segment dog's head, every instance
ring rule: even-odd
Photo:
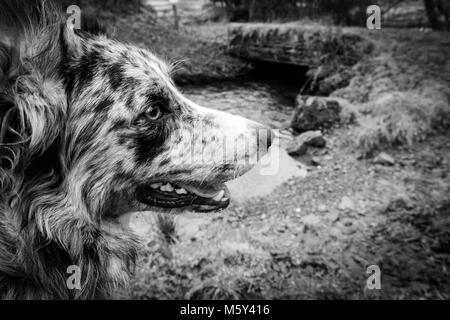
[[[176,88],[170,76],[170,68],[148,51],[100,37],[79,37],[71,34],[71,41],[67,48],[72,52],[64,67],[64,89],[69,104],[66,122],[64,154],[68,172],[68,180],[76,184],[77,192],[90,207],[90,211],[96,211],[106,195],[122,190],[131,191],[140,201],[156,206],[169,208],[191,206],[199,210],[208,210],[225,207],[229,201],[224,183],[248,170],[256,156],[265,152],[271,141],[270,132],[258,124],[243,118],[201,107],[190,101]]]
[[[176,87],[171,78],[169,66],[149,51],[112,40],[98,32],[91,33],[84,30],[77,30],[58,20],[34,32],[30,29],[20,48],[3,44],[4,63],[2,70],[1,114],[3,123],[0,138],[5,156],[2,161],[3,175],[10,168],[19,183],[12,192],[18,192],[26,199],[46,193],[61,198],[59,202],[76,208],[76,223],[95,223],[117,215],[116,200],[125,198],[128,203],[137,202],[151,206],[170,209],[188,207],[200,211],[208,211],[226,207],[230,200],[224,183],[246,172],[267,149],[271,143],[271,133],[261,125],[246,119],[199,106],[187,99]],[[43,229],[65,220],[55,212],[53,216],[33,217]],[[26,207],[35,209],[42,205],[31,202]]]

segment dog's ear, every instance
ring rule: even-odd
[[[79,36],[69,25],[62,23],[58,25],[52,25],[47,28],[40,29],[39,34],[31,34],[33,30],[16,41],[16,47],[7,46],[6,44],[0,45],[0,99],[8,102],[9,109],[13,105],[15,113],[9,112],[8,120],[3,116],[3,128],[9,127],[18,133],[17,139],[21,141],[27,141],[29,155],[38,155],[44,152],[57,138],[63,128],[67,111],[67,100],[63,70],[65,60],[75,58],[81,54],[83,49],[83,37]],[[2,106],[2,113],[6,115],[6,107]]]
[[[13,77],[13,73],[17,69],[18,63],[14,59],[13,49],[7,44],[0,42],[0,188],[5,187],[6,179],[10,177],[10,173],[16,166],[20,157],[23,140],[21,135],[22,127],[19,122],[19,116],[15,107],[12,91]]]
[[[11,118],[8,124],[19,134],[21,141],[27,141],[28,151],[32,156],[44,152],[55,140],[60,132],[62,123],[66,113],[66,99],[62,80],[52,75],[57,73],[50,69],[50,64],[47,69],[42,62],[36,63],[32,59],[20,57],[21,63],[19,67],[20,71],[16,73],[12,73],[15,79],[8,78],[6,88],[7,92],[7,98],[14,106],[16,118]]]
[[[23,137],[29,141],[29,152],[34,155],[44,152],[55,140],[60,134],[66,113],[66,100],[63,85],[61,80],[57,78],[46,78],[37,70],[32,70],[30,74],[19,76],[16,81],[14,91],[14,103],[18,111],[20,118],[19,124],[21,125],[20,131]]]
[[[82,53],[84,44],[84,35],[78,31],[73,29],[73,24],[67,23],[62,10],[48,1],[16,1],[8,0],[0,5],[0,30],[6,31],[1,34],[9,37],[0,37],[0,100],[9,101],[1,106],[3,133],[7,127],[16,133],[17,140],[12,143],[26,141],[26,151],[31,155],[41,154],[55,141],[63,128],[67,111],[67,101],[64,75],[65,61],[77,57]],[[93,23],[92,19],[86,18],[82,26],[93,32],[100,32],[100,26]],[[7,106],[15,111],[6,110]]]

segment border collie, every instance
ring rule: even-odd
[[[224,183],[248,171],[251,167],[251,158],[265,153],[272,142],[271,131],[259,124],[237,116],[202,107],[188,100],[177,88],[171,78],[171,67],[146,50],[108,38],[97,23],[82,18],[81,29],[74,28],[61,9],[46,1],[0,0],[0,299],[96,299],[109,297],[117,286],[126,284],[133,271],[140,242],[136,235],[118,222],[121,215],[137,207],[171,212],[177,208],[206,212],[224,208],[230,203],[229,194]],[[73,290],[66,285],[69,266],[79,266],[81,273],[81,288]]]

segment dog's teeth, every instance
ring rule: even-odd
[[[178,194],[185,194],[189,193],[183,188],[179,188],[181,189],[175,189],[175,192]]]
[[[170,183],[167,183],[167,184],[160,187],[160,190],[166,192],[172,192],[174,189]]]
[[[155,189],[159,188],[162,184],[160,183],[155,183],[150,185],[151,188]]]
[[[225,192],[226,191],[222,190],[212,199],[216,201],[217,201],[221,200],[225,193]]]
[[[223,197],[221,201],[224,202],[228,200],[227,196],[226,198],[225,196],[224,199]]]

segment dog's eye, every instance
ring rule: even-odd
[[[157,104],[153,105],[151,110],[147,113],[147,117],[151,120],[156,120],[160,118],[162,114],[161,108],[162,107]]]

